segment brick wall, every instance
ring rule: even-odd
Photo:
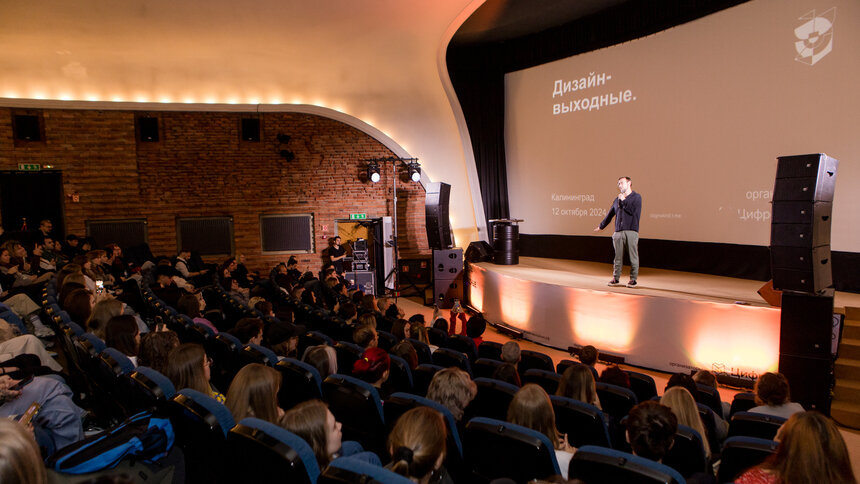
[[[289,113],[150,112],[41,109],[45,131],[45,142],[14,143],[12,129],[12,108],[0,108],[0,170],[15,170],[20,162],[50,165],[63,173],[65,222],[67,233],[84,234],[86,220],[146,218],[150,246],[156,255],[176,255],[176,217],[233,216],[236,253],[245,254],[250,268],[267,271],[276,262],[287,257],[261,254],[259,219],[260,214],[314,213],[315,254],[298,255],[302,262],[316,268],[334,230],[334,220],[358,212],[374,217],[391,216],[391,164],[382,165],[382,182],[375,184],[366,181],[364,159],[393,155],[386,147],[364,133],[338,121],[314,115]],[[404,181],[402,172],[398,182],[398,215],[401,258],[429,255],[424,222],[424,189],[418,184]],[[136,142],[135,117],[143,114],[159,118],[160,142],[154,143]],[[257,116],[261,119],[261,142],[247,142],[240,139],[241,118]],[[285,147],[296,155],[290,163],[280,156],[279,132],[293,137]],[[71,194],[79,194],[79,202],[72,202]]]

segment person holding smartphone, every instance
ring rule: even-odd
[[[15,380],[4,374],[0,379],[0,418],[17,418],[25,414],[30,409],[34,402],[40,405],[40,412],[33,422],[34,427],[40,429],[36,433],[38,443],[50,453],[69,444],[79,441],[84,437],[82,421],[84,411],[72,401],[73,391],[64,383],[52,377],[36,376],[24,381]]]

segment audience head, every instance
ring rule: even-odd
[[[504,362],[509,363],[513,365],[517,365],[521,359],[521,349],[519,345],[514,341],[508,341],[502,346],[501,351],[501,360]]]
[[[166,375],[168,363],[168,356],[172,350],[180,345],[178,335],[173,331],[170,330],[166,331],[152,331],[145,334],[141,337],[140,345],[138,355],[138,364],[141,366],[146,366]]]
[[[516,393],[509,406],[506,419],[511,423],[523,426],[544,434],[556,449],[560,444],[560,440],[556,425],[554,412],[550,398],[543,388],[535,384],[526,384]]]
[[[433,323],[433,328],[440,329],[445,332],[447,333],[448,331],[449,324],[447,320],[443,318],[437,318]]]
[[[442,414],[428,407],[417,407],[406,412],[398,419],[388,438],[388,447],[391,457],[391,462],[388,467],[394,472],[418,482],[425,482],[434,471],[440,468],[445,458],[447,433]]]
[[[598,351],[594,346],[590,345],[586,345],[581,348],[579,355],[580,362],[585,365],[590,366],[594,366],[598,360],[599,355]]]
[[[379,386],[388,378],[390,371],[390,358],[387,352],[377,347],[372,347],[365,350],[361,357],[354,363],[352,372],[354,376],[375,386]]]
[[[704,448],[707,455],[711,453],[705,428],[698,411],[698,408],[694,399],[687,389],[681,386],[678,386],[667,389],[660,400],[660,404],[664,405],[670,408],[677,418],[679,425],[684,425],[694,429],[698,432],[702,438]]]
[[[340,305],[338,316],[346,321],[350,321],[356,317],[357,313],[356,306],[351,302],[345,302]]]
[[[169,353],[166,376],[172,381],[177,390],[189,388],[208,395],[212,392],[209,384],[210,374],[210,361],[200,344],[184,343],[175,348]]]
[[[604,369],[599,378],[599,382],[620,386],[626,388],[630,388],[629,375],[617,365],[613,365]]]
[[[496,367],[491,377],[494,379],[518,386],[522,386],[522,382],[516,367],[509,363],[504,363]]]
[[[250,363],[241,368],[230,385],[226,398],[226,405],[231,412],[236,422],[246,417],[255,417],[276,424],[281,414],[278,404],[277,396],[281,385],[281,374],[273,368],[257,363]]]
[[[395,336],[399,342],[407,338],[411,338],[411,333],[410,326],[408,321],[404,319],[398,319],[393,322],[391,333]]]
[[[387,308],[384,313],[386,317],[393,319],[398,319],[400,316],[400,311],[396,304],[392,303],[391,303]]]
[[[82,269],[79,265],[72,263],[68,263],[59,270],[57,274],[57,289],[61,290],[66,279],[70,274],[77,273],[81,273]]]
[[[364,348],[370,348],[378,346],[378,335],[376,330],[370,326],[358,326],[353,332],[353,341],[358,345]]]
[[[318,371],[322,380],[333,374],[338,373],[336,352],[333,347],[326,345],[309,346],[305,351],[302,361],[314,366]]]
[[[365,313],[358,317],[356,324],[356,327],[367,326],[371,327],[376,330],[377,325],[376,316],[372,313]]]
[[[590,366],[582,364],[577,364],[567,368],[562,375],[556,395],[574,399],[586,403],[594,405],[597,401],[596,386]]]
[[[430,344],[429,339],[429,335],[426,327],[423,323],[419,322],[414,322],[410,324],[410,328],[411,338],[419,341],[425,344]]]
[[[341,424],[337,422],[334,416],[329,410],[326,404],[318,400],[311,400],[299,404],[288,411],[281,417],[279,425],[303,439],[309,444],[321,469],[328,465],[334,455],[342,446]]]
[[[437,372],[433,377],[429,386],[427,394],[427,398],[443,405],[450,411],[455,419],[459,421],[463,416],[464,410],[475,397],[477,393],[477,386],[466,372],[456,367],[451,367]]]
[[[404,359],[413,371],[418,365],[418,356],[416,350],[409,341],[402,341],[390,349],[391,354]]]
[[[73,290],[66,298],[64,304],[64,309],[69,315],[73,322],[82,325],[88,321],[93,309],[94,301],[94,296],[90,290],[81,288]]]
[[[664,390],[665,391],[673,387],[679,386],[687,389],[691,396],[695,399],[698,394],[698,388],[696,383],[695,383],[690,375],[683,373],[676,373],[670,377]]]
[[[816,411],[796,413],[781,427],[775,440],[779,441],[777,452],[767,459],[762,467],[770,471],[777,476],[776,482],[799,483],[856,483],[847,447],[837,427],[831,419]]]
[[[780,373],[767,372],[759,376],[755,384],[755,399],[757,404],[771,406],[779,406],[789,402],[790,398],[789,384],[785,376]]]
[[[106,327],[109,320],[113,317],[121,315],[123,311],[123,303],[116,299],[111,298],[109,299],[104,299],[96,303],[93,308],[90,317],[86,323],[87,330],[91,332],[101,339],[106,339]]]
[[[627,434],[627,439],[631,446],[633,454],[659,462],[661,461],[674,442],[674,438],[678,424],[677,419],[670,408],[652,401],[646,401],[635,406],[629,413],[626,424]]]
[[[374,301],[375,307],[373,310],[377,310],[381,313],[386,314],[389,307],[393,304],[393,299],[386,297],[380,297]],[[367,299],[364,300],[367,301]],[[371,296],[373,295],[368,295]]]
[[[46,468],[41,456],[39,448],[32,433],[21,424],[4,418],[0,420],[0,482],[14,484],[46,484],[48,480]]]
[[[487,323],[483,316],[479,315],[475,315],[468,320],[466,324],[466,332],[467,336],[474,339],[482,336],[486,329]]]
[[[201,316],[201,312],[200,301],[196,295],[188,294],[183,294],[178,300],[176,309],[177,309],[179,313],[183,314],[193,319]]]
[[[288,357],[293,357],[298,343],[298,337],[295,326],[291,324],[279,321],[274,321],[269,324],[265,331],[266,345],[279,356]]]
[[[264,324],[262,320],[258,318],[242,318],[237,322],[235,327],[229,332],[244,344],[261,344],[263,336]]]
[[[122,353],[128,356],[137,356],[139,351],[140,339],[140,334],[138,325],[134,316],[121,314],[117,316],[112,317],[108,322],[105,333],[105,342],[107,346],[117,349]]]
[[[708,370],[698,370],[692,377],[695,383],[704,385],[715,388],[717,387],[717,383],[716,376]]]

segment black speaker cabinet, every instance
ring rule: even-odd
[[[834,364],[832,358],[808,358],[797,356],[781,354],[779,360],[779,372],[785,376],[789,383],[791,401],[798,402],[807,410],[818,410],[826,415],[830,415],[831,399],[831,391],[835,382],[834,371]]]
[[[375,275],[373,271],[356,271],[352,272],[345,272],[344,276],[346,280],[363,286],[364,288],[365,294],[375,294]]]
[[[461,274],[457,279],[440,279],[438,278],[434,280],[434,287],[435,301],[440,309],[449,309],[453,307],[455,299],[463,300],[463,289],[464,279]]]
[[[13,130],[15,139],[25,141],[41,141],[42,137],[42,130],[39,116],[26,114],[13,114]]]
[[[259,142],[261,139],[261,126],[259,118],[241,118],[241,139],[244,141]]]
[[[398,276],[401,285],[430,284],[432,281],[432,263],[430,259],[401,259],[398,264]]]
[[[425,187],[426,192],[425,205],[425,223],[429,245],[430,249],[449,249],[453,244],[451,234],[449,215],[449,209],[450,185],[445,183],[438,182],[428,183]]]
[[[470,244],[465,253],[465,260],[472,263],[481,262],[491,262],[493,259],[493,247],[488,243],[484,241],[477,241],[470,243]]]
[[[825,297],[787,293],[783,293],[782,300],[780,325],[780,354],[809,358],[832,358],[833,339],[839,337],[838,328],[834,336],[834,320],[833,315],[834,301],[832,297]]]
[[[462,248],[455,248],[444,250],[433,250],[434,279],[454,279],[461,275],[464,263],[463,258],[463,252]]]
[[[159,136],[158,117],[153,117],[142,116],[137,118],[139,137],[140,142],[159,142]]]
[[[823,201],[832,202],[838,165],[838,160],[821,153],[813,154],[778,157],[776,180],[773,201]]]

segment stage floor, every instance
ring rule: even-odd
[[[613,287],[606,285],[612,277],[612,264],[569,260],[528,257],[521,257],[518,265],[508,266],[485,263],[474,264],[487,270],[511,277],[555,285],[602,291],[670,298],[688,299],[732,304],[740,302],[753,306],[770,307],[756,292],[764,283],[759,281],[685,272],[646,268],[640,268],[637,288]],[[860,307],[860,294],[837,292],[835,298],[835,305],[839,309],[849,306]],[[625,266],[620,282],[625,283],[629,280],[629,266]]]

